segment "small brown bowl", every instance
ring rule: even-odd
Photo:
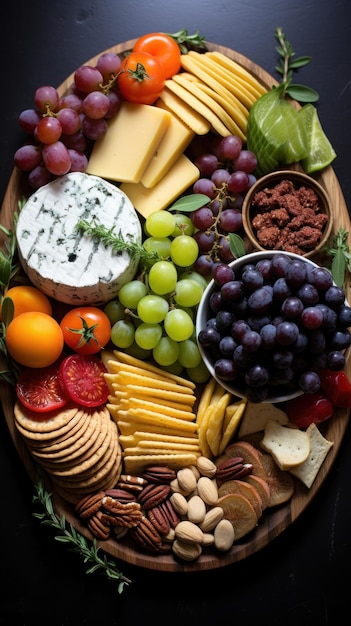
[[[330,202],[328,195],[322,186],[315,179],[304,173],[292,170],[279,170],[264,176],[256,181],[246,194],[242,208],[242,215],[243,225],[246,234],[252,246],[256,250],[277,250],[296,253],[308,258],[313,256],[321,250],[328,240],[330,236],[333,223]],[[296,189],[303,187],[313,190],[317,194],[320,210],[316,215],[321,213],[327,215],[327,219],[321,231],[319,240],[309,239],[309,245],[305,245],[307,240],[301,236],[301,250],[294,249],[289,246],[285,247],[284,244],[277,246],[276,241],[277,227],[281,233],[283,226],[279,226],[274,223],[274,230],[262,232],[260,238],[257,228],[253,225],[253,221],[257,214],[263,214],[263,210],[254,201],[257,193],[273,189],[283,181],[291,181]],[[268,213],[269,209],[266,208],[263,217],[267,226],[267,219],[271,222]],[[299,238],[299,227],[294,232],[294,237]],[[282,206],[278,201],[275,207]],[[289,224],[293,218],[290,214]]]

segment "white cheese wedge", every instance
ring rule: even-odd
[[[118,187],[98,177],[84,173],[74,172],[58,178],[33,193],[20,211],[16,232],[19,257],[22,267],[33,284],[49,296],[61,302],[74,305],[89,304],[103,304],[115,297],[123,284],[133,278],[137,269],[138,259],[125,251],[117,253],[91,237],[80,233],[76,228],[78,221],[84,219],[93,224],[100,224],[113,231],[120,239],[141,243],[142,232],[139,218],[130,200]]]

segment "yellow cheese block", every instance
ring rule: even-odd
[[[146,187],[152,187],[161,180],[165,174],[189,145],[195,134],[190,128],[179,119],[175,115],[171,114],[171,118],[170,125],[165,134],[160,144],[141,178],[141,183]]]
[[[186,190],[198,179],[200,174],[198,169],[183,153],[175,163],[155,186],[151,188],[147,188],[141,183],[136,184],[130,183],[123,183],[120,188],[129,198],[138,212],[146,218],[155,211],[163,209],[167,207],[179,196]]]
[[[138,183],[162,140],[171,123],[171,113],[154,106],[130,103],[125,101],[116,116],[111,119],[108,124],[108,129],[104,136],[95,142],[86,171],[88,173],[119,182],[126,182]]]

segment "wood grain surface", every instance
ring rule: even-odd
[[[301,483],[297,482],[295,494],[290,502],[275,509],[266,510],[260,520],[256,529],[235,544],[228,553],[218,555],[215,551],[202,554],[196,562],[186,563],[177,562],[171,555],[154,556],[140,552],[134,545],[125,539],[118,542],[113,539],[99,543],[103,550],[117,559],[145,568],[170,572],[191,572],[220,568],[246,558],[266,546],[287,528],[305,509],[317,493],[332,467],[339,450],[349,419],[350,411],[345,409],[338,409],[332,419],[322,425],[321,431],[325,437],[334,443],[310,491]],[[328,166],[322,173],[313,176],[325,188],[331,200],[333,216],[333,234],[342,226],[347,232],[351,230],[350,219],[344,198],[337,178],[332,167]],[[19,436],[14,425],[13,408],[15,399],[14,390],[2,382],[0,386],[1,401],[9,431],[21,461],[33,482],[36,482],[36,468],[24,443]],[[13,228],[13,214],[17,209],[18,201],[31,193],[27,186],[22,173],[14,169],[11,175],[0,212],[0,223],[7,228]],[[208,42],[207,47],[212,50],[219,50],[243,66],[268,88],[278,83],[273,77],[246,57],[228,48]],[[64,514],[67,520],[86,537],[92,539],[91,535],[74,514],[73,507],[53,492],[55,509],[58,514]],[[85,63],[94,65],[100,55],[107,51],[121,54],[133,48],[134,40],[130,40],[101,52]],[[73,82],[73,73],[57,88],[61,96]],[[346,369],[347,374],[351,379],[351,369],[350,358],[347,358]],[[347,297],[350,302],[350,276],[345,287]]]

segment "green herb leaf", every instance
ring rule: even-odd
[[[340,227],[332,239],[332,246],[326,245],[325,250],[332,258],[331,267],[331,271],[334,281],[339,287],[343,287],[345,280],[345,275],[346,271],[351,271],[351,255],[348,243],[349,232],[342,227]]]
[[[190,212],[194,211],[204,206],[209,203],[209,198],[204,194],[189,194],[191,195],[184,196],[175,202],[172,206],[168,208],[168,211],[179,211],[183,213]]]
[[[11,276],[11,269],[12,269],[10,260],[6,258],[0,258],[0,284],[5,288],[7,288],[9,284]]]
[[[286,93],[292,98],[299,102],[310,103],[318,101],[319,97],[318,93],[313,89],[301,84],[292,83],[286,88]]]
[[[300,56],[302,57],[297,57],[289,62],[289,68],[292,69],[298,69],[305,66],[310,63],[312,57],[308,56]]]
[[[237,258],[244,256],[246,254],[246,250],[244,242],[242,238],[238,235],[234,233],[229,234],[229,239],[230,249],[234,257]]]
[[[5,325],[6,326],[10,325],[9,324],[12,320],[14,316],[14,304],[12,298],[8,297],[5,297],[2,302],[2,319]]]
[[[346,263],[346,259],[341,249],[337,249],[334,257],[332,261],[331,270],[333,279],[337,286],[343,287],[345,277]]]
[[[205,38],[200,34],[198,30],[192,34],[188,34],[188,31],[185,29],[181,29],[174,33],[165,33],[172,38],[177,42],[179,47],[182,54],[187,54],[189,50],[194,50],[199,52],[203,52],[207,50],[207,47],[205,42]]]

